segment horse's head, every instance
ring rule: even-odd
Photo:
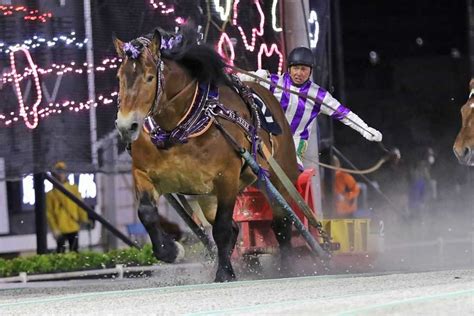
[[[461,109],[462,121],[462,126],[460,131],[458,134],[453,147],[454,153],[458,159],[460,163],[465,165],[474,166],[474,79],[471,79],[470,86],[470,93],[468,101],[465,103]]]
[[[118,71],[119,85],[118,114],[117,115],[116,126],[123,141],[129,143],[135,141],[139,135],[146,117],[153,109],[160,96],[162,81],[162,64],[160,52],[161,42],[161,33],[156,29],[151,39],[143,37],[125,43],[114,37],[114,44],[117,52],[122,59],[122,63]]]

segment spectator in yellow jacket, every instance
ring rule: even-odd
[[[54,188],[46,194],[46,206],[48,223],[53,234],[57,242],[57,252],[61,253],[65,252],[65,245],[67,239],[70,251],[77,252],[79,247],[78,240],[78,235],[81,223],[88,223],[88,218],[87,213],[71,200],[57,189]],[[67,180],[67,167],[65,163],[61,161],[55,164],[52,171],[52,175],[62,183],[65,188],[79,198],[81,197],[77,186],[69,183]]]

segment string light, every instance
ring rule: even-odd
[[[218,0],[213,0],[214,6],[219,16],[222,21],[227,21],[228,18],[230,13],[230,10],[232,2],[231,0],[226,0],[225,3],[225,7],[221,6],[220,3],[222,1]]]
[[[88,73],[87,69],[94,66],[87,63],[83,63],[82,66],[77,67],[76,62],[72,61],[72,62],[65,64],[60,65],[54,64],[50,68],[46,69],[38,67],[37,66],[36,70],[40,75],[44,76],[50,74],[63,75],[67,73],[74,73],[79,74]],[[119,62],[122,61],[118,58],[105,58],[101,63],[101,65],[95,67],[95,72],[103,72],[110,69],[114,69],[118,68]],[[17,74],[17,80],[20,82],[25,79],[32,74],[33,71],[29,68],[27,66],[22,74]],[[5,84],[14,81],[12,72],[6,73],[0,78],[0,83]]]
[[[58,43],[62,43],[66,45],[74,44],[78,48],[83,48],[85,43],[87,43],[88,39],[85,39],[81,42],[77,42],[77,38],[75,37],[75,33],[74,31],[69,34],[71,37],[64,35],[54,37],[50,40],[47,40],[44,38],[36,35],[31,38],[24,40],[23,43],[18,43],[10,45],[0,42],[0,52],[10,53],[12,49],[13,50],[19,47],[23,47],[29,50],[42,46],[46,45],[49,47],[55,47]],[[3,47],[8,47],[4,52]]]
[[[12,71],[0,77],[0,84],[13,83],[18,97],[18,104],[19,112],[0,113],[0,125],[9,126],[23,119],[27,128],[33,128],[38,125],[38,121],[51,115],[60,114],[67,111],[75,113],[99,106],[112,104],[117,95],[117,91],[108,94],[98,95],[95,103],[91,100],[80,102],[68,100],[40,105],[42,96],[39,84],[39,76],[73,74],[81,75],[89,71],[102,72],[117,68],[120,62],[119,58],[106,58],[100,64],[94,65],[72,61],[64,64],[53,64],[49,67],[41,68],[34,64],[28,51],[41,46],[58,47],[58,44],[73,45],[78,48],[84,47],[87,40],[79,41],[75,36],[75,32],[49,39],[39,36],[35,36],[13,45],[0,42],[0,52],[9,53],[12,61]],[[284,59],[277,44],[268,45],[264,43],[258,46],[256,37],[262,37],[264,33],[265,16],[261,6],[259,0],[251,0],[259,17],[258,26],[251,28],[248,38],[243,28],[238,22],[240,0],[213,0],[213,9],[217,12],[220,19],[227,22],[233,9],[231,24],[238,29],[246,50],[252,52],[258,50],[257,58],[258,68],[262,67],[264,57],[279,57],[278,72],[281,73]],[[49,13],[41,13],[37,11],[28,10],[23,7],[18,7],[18,11],[12,10],[12,6],[0,6],[0,14],[11,15],[17,12],[23,12],[26,21],[34,21],[45,22],[53,16]],[[226,32],[222,32],[216,48],[219,54],[225,58],[228,64],[234,65],[235,55],[235,49],[232,40]],[[32,107],[24,106],[19,83],[31,76],[33,77],[37,93],[37,99]],[[165,15],[174,14],[174,5],[167,5],[164,1],[148,0],[151,6]],[[14,53],[20,50],[27,56],[28,64],[20,74],[14,65]],[[273,0],[271,10],[273,31],[278,32],[282,31],[277,19],[278,7],[278,0]],[[185,18],[175,17],[175,23],[184,23]],[[310,23],[314,17],[310,14]],[[320,27],[316,23],[314,27]]]
[[[310,47],[312,48],[316,48],[319,38],[319,23],[317,13],[317,12],[313,10],[310,12],[310,16],[308,20],[310,26],[309,36],[310,40]],[[313,29],[315,30],[310,30]]]
[[[15,13],[25,13],[28,15],[25,15],[23,19],[26,21],[37,21],[42,23],[46,23],[48,19],[52,19],[52,13],[50,12],[40,14],[38,10],[30,10],[28,9],[24,6],[8,6],[0,5],[0,13],[4,16],[9,16],[14,14]]]
[[[275,32],[281,32],[282,30],[282,28],[277,26],[277,18],[276,13],[278,5],[278,0],[273,0],[271,12],[272,16],[272,27]]]
[[[166,15],[168,15],[174,12],[174,8],[172,5],[168,7],[161,1],[160,0],[157,4],[156,0],[150,0],[150,4],[152,5],[154,9],[160,9],[161,14]]]
[[[235,54],[233,44],[227,33],[223,32],[221,35],[217,45],[217,50],[219,55],[221,56],[225,59],[226,63],[232,66],[234,65]],[[230,55],[223,49],[227,47],[229,51]]]
[[[268,47],[265,43],[260,46],[260,49],[258,55],[257,61],[258,63],[258,69],[262,69],[262,56],[264,53],[266,57],[270,57],[274,54],[278,55],[279,59],[278,69],[278,73],[281,74],[282,72],[283,66],[283,62],[284,58],[282,53],[279,50],[277,44],[272,44],[269,49]]]
[[[36,70],[36,67],[28,50],[22,47],[10,52],[10,60],[12,69],[12,73],[14,78],[14,83],[20,109],[20,116],[22,116],[25,124],[28,128],[33,129],[38,125],[38,115],[37,108],[40,103],[42,99],[42,95],[40,83],[38,74]],[[30,112],[33,116],[33,123],[30,123],[26,109],[24,103],[20,86],[18,79],[16,66],[15,59],[15,51],[22,51],[25,55],[30,66],[34,80],[37,95],[37,99],[32,107],[32,111]]]
[[[70,100],[66,100],[61,102],[50,103],[45,106],[37,111],[38,119],[43,119],[48,117],[54,114],[60,114],[67,111],[77,113],[86,110],[88,110],[92,107],[96,107],[104,105],[108,105],[114,103],[119,92],[115,91],[105,95],[101,94],[97,96],[97,100],[95,103],[91,100],[83,102],[78,102]],[[0,114],[0,126],[2,125],[9,126],[14,123],[18,121],[21,115],[15,113],[15,112],[11,112],[8,114]],[[33,111],[30,111],[28,114],[33,115]]]
[[[240,33],[246,49],[252,52],[254,51],[256,39],[256,35],[261,36],[264,34],[264,29],[265,17],[263,11],[259,2],[259,0],[253,0],[254,3],[260,15],[259,28],[252,28],[251,33],[252,35],[251,40],[251,44],[249,44],[246,36],[241,26],[237,24],[238,10],[238,5],[241,0],[235,0],[233,10],[233,15],[232,24],[236,26]]]

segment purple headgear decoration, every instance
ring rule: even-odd
[[[140,50],[135,47],[134,45],[129,42],[125,43],[124,42],[123,48],[124,52],[130,57],[133,59],[137,59],[138,58],[140,54]]]
[[[161,49],[172,49],[175,45],[179,44],[182,40],[182,36],[180,33],[179,35],[170,37],[171,38],[166,39],[162,39],[161,45]]]

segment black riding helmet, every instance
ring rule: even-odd
[[[290,67],[294,65],[305,65],[310,67],[313,68],[314,64],[314,59],[312,51],[308,48],[304,47],[298,47],[294,49],[290,52],[290,53],[287,60],[288,67]]]

